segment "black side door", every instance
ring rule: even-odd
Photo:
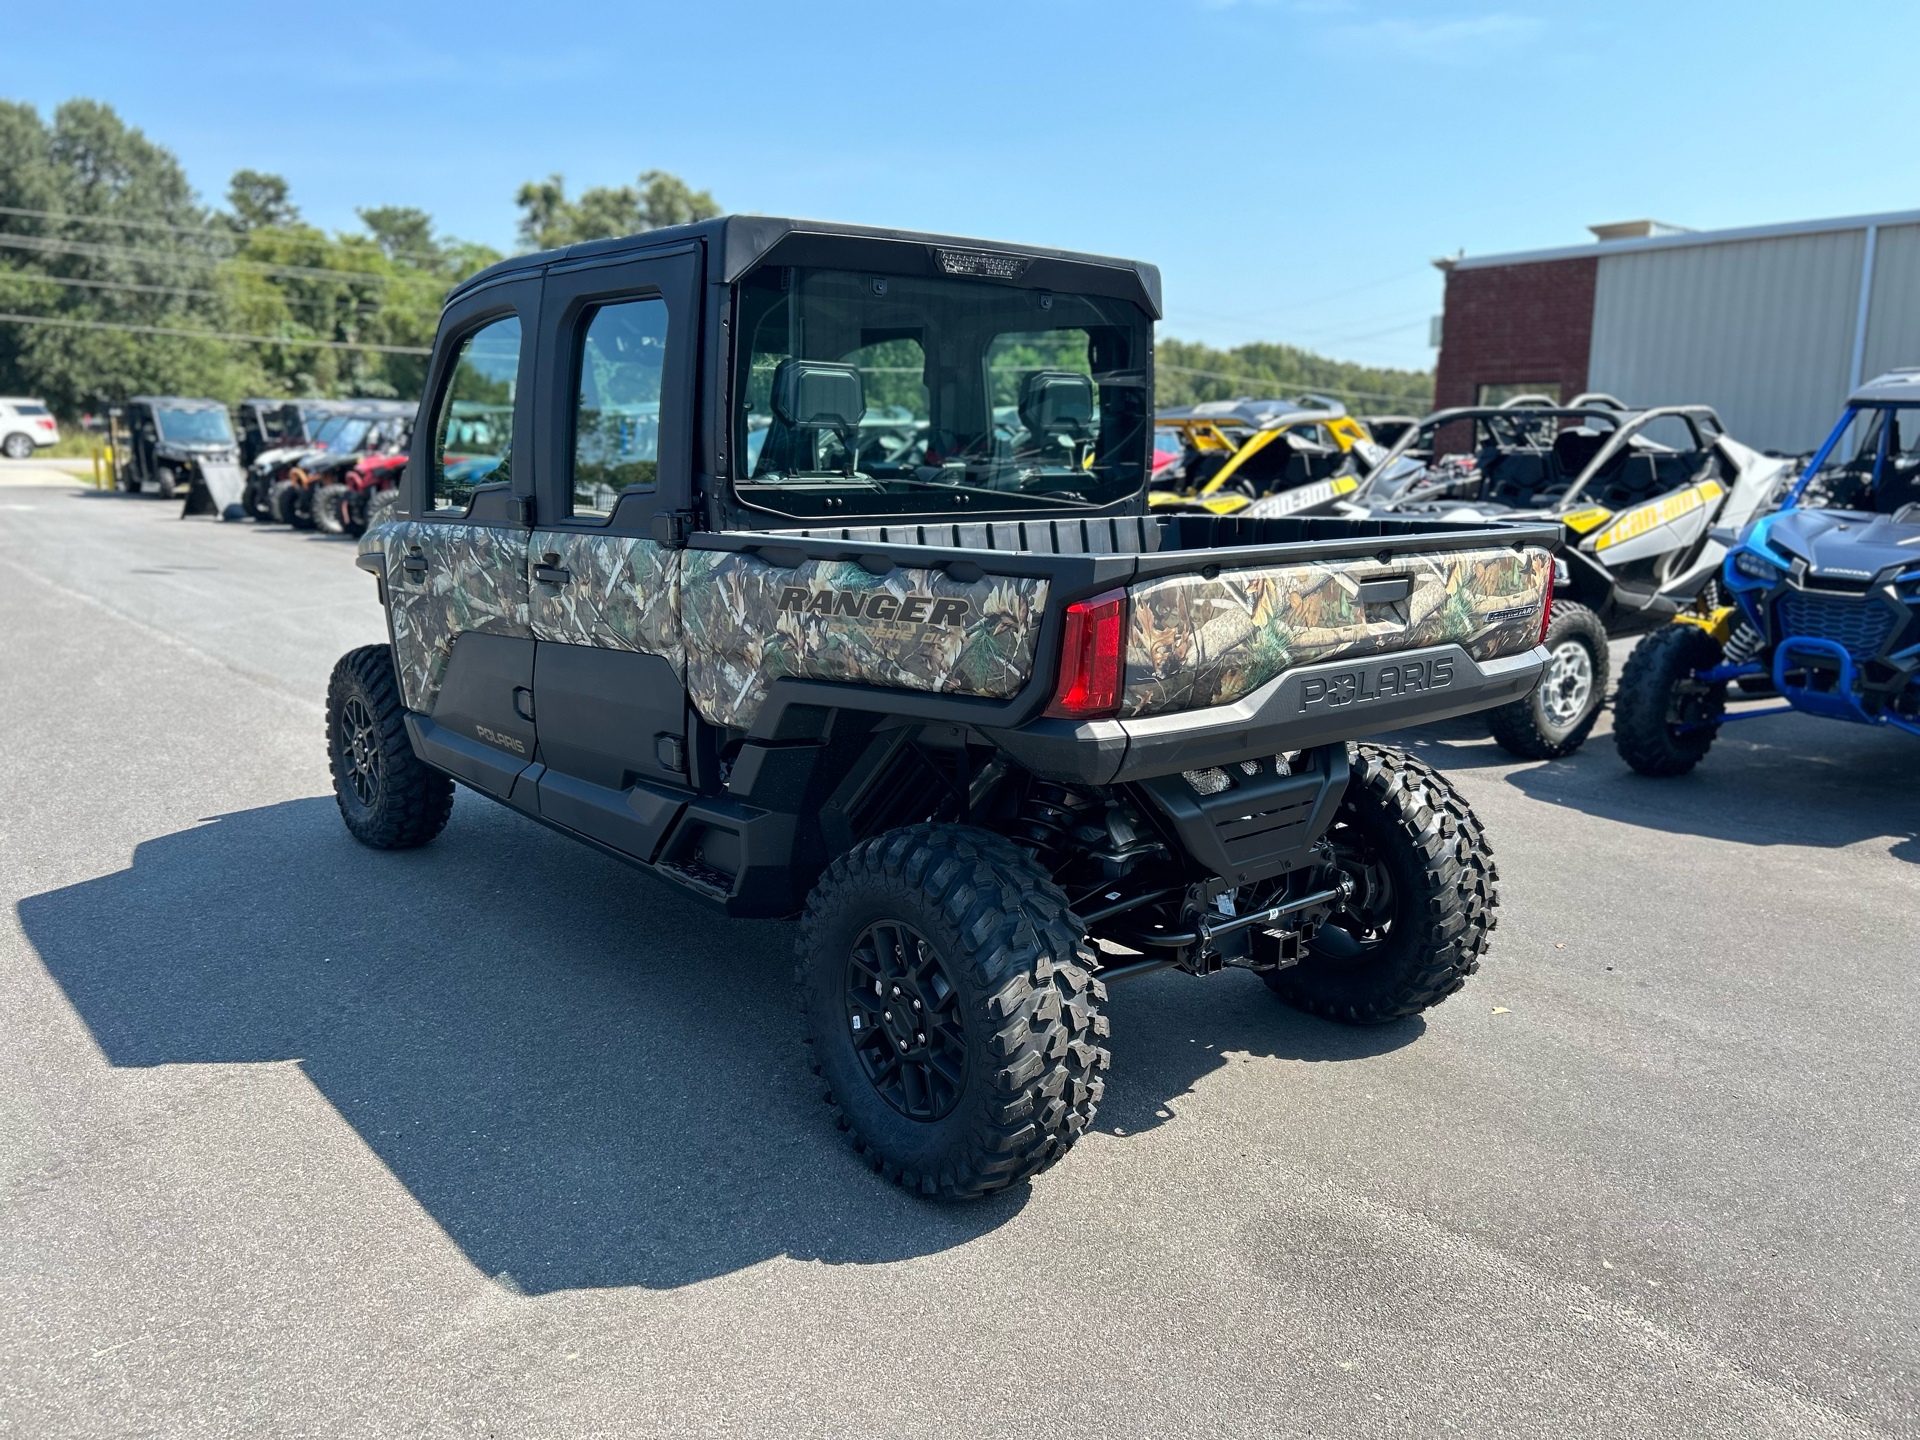
[[[536,643],[533,687],[540,742],[540,815],[641,859],[650,860],[689,796],[688,715],[678,603],[679,552],[654,540],[655,514],[687,509],[692,491],[693,424],[702,251],[690,244],[640,256],[585,261],[548,270],[542,304],[538,524],[529,546],[529,617]]]
[[[475,787],[511,799],[517,777],[532,763],[537,740],[532,700],[534,643],[528,618],[527,559],[537,459],[529,442],[536,376],[540,283],[537,277],[507,278],[464,296],[444,314],[402,492],[403,511],[386,544],[388,611],[396,663],[418,753]]]

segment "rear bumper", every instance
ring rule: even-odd
[[[1088,785],[1134,781],[1291,750],[1301,750],[1380,731],[1444,719],[1503,704],[1528,695],[1539,680],[1547,655],[1545,648],[1478,663],[1458,644],[1444,645],[1292,668],[1233,704],[1138,719],[1083,722],[1044,720],[1015,729],[990,731],[992,738],[1028,769],[1045,778]]]

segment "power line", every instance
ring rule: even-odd
[[[302,278],[342,284],[371,281],[387,284],[408,284],[414,277],[383,274],[375,271],[328,269],[131,248],[0,232],[0,246],[45,254],[69,254],[88,258],[124,260],[136,263],[220,267],[285,278]]]
[[[0,205],[0,215],[11,215],[69,223],[144,229],[199,236],[234,245],[242,244],[244,236],[231,232],[225,232],[214,226],[193,227],[161,222],[75,214]],[[391,257],[437,262],[447,257],[437,253],[382,250]],[[377,238],[369,237],[371,243],[378,244]]]
[[[16,280],[25,282],[53,284],[79,288],[117,290],[220,299],[220,292],[206,289],[152,285],[130,282],[103,281],[73,277],[61,277],[29,271],[0,269],[0,283]]]
[[[68,318],[0,313],[0,322],[148,334],[282,346],[295,349],[310,348],[369,351],[392,354],[431,355],[431,348],[290,337],[261,336],[208,330],[83,320]]]

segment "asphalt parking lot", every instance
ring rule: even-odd
[[[971,1208],[943,1208],[886,1188],[843,1148],[805,1070],[787,997],[791,927],[722,921],[665,888],[463,791],[445,836],[421,852],[375,854],[348,839],[328,793],[321,729],[325,677],[340,651],[384,635],[373,587],[341,540],[177,517],[178,505],[83,491],[22,469],[0,491],[0,1434],[23,1435],[1539,1436],[1920,1436],[1920,752],[1911,738],[1787,716],[1731,728],[1694,776],[1660,783],[1631,775],[1603,734],[1570,761],[1514,765],[1470,719],[1399,737],[1453,774],[1486,819],[1504,877],[1502,919],[1483,974],[1423,1020],[1356,1032],[1287,1012],[1250,975],[1156,975],[1113,990],[1113,1079],[1093,1135],[1033,1184]]]

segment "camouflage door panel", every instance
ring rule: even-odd
[[[376,531],[363,538],[362,549],[383,549],[395,660],[407,708],[431,716],[457,635],[469,631],[529,638],[526,532],[504,528],[405,521],[380,527],[378,546],[369,545]],[[423,578],[408,576],[403,563],[410,553],[419,553],[429,564]]]
[[[789,677],[855,682],[900,689],[1005,698],[1018,692],[1029,678],[1048,591],[1046,580],[988,576],[969,585],[935,570],[897,569],[880,578],[852,562],[806,562],[789,570],[737,552],[684,551],[680,598],[688,686],[696,709],[711,723],[749,728],[774,679]]]
[[[1521,652],[1534,646],[1552,560],[1544,549],[1491,548],[1419,557],[1384,565],[1369,559],[1227,571],[1210,580],[1197,575],[1172,576],[1133,587],[1122,715],[1142,716],[1236,701],[1292,666],[1455,641],[1479,661]],[[1406,576],[1414,583],[1408,600],[1363,606],[1357,588],[1364,582]]]
[[[679,617],[680,551],[667,549],[646,538],[574,532],[534,531],[530,542],[529,566],[546,563],[569,571],[572,579],[565,586],[530,582],[529,618],[534,637],[543,641],[632,651],[666,657],[679,677],[685,677],[686,659]]]

